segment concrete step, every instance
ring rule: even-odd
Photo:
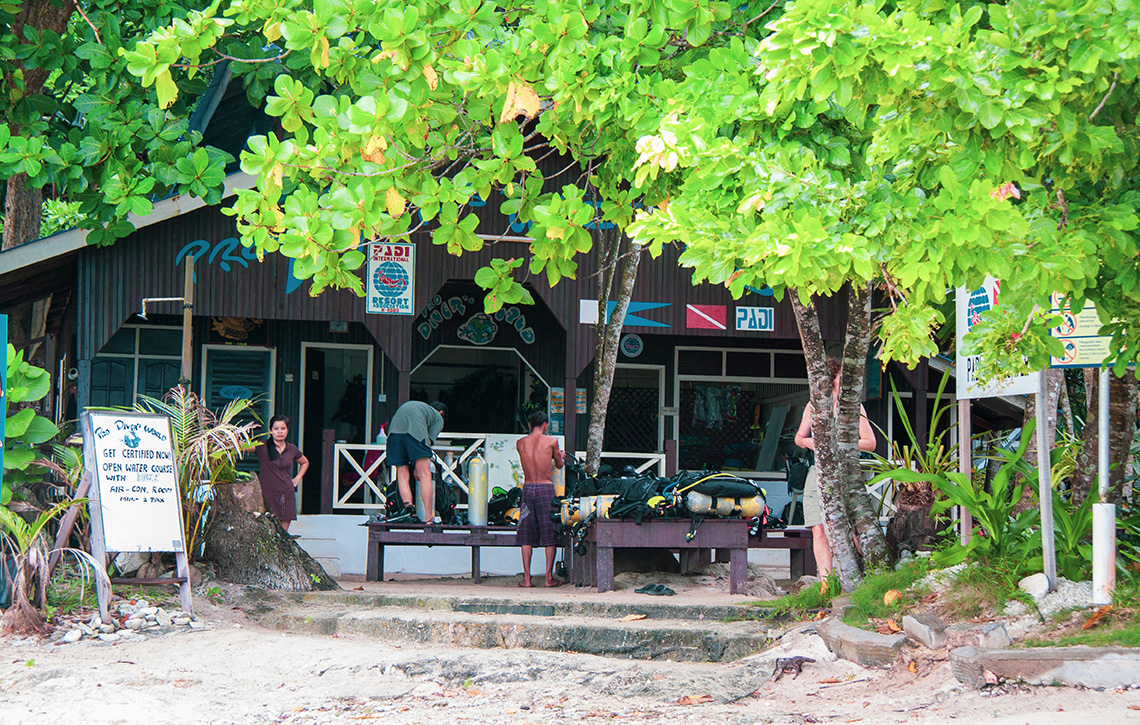
[[[282,594],[286,598],[303,605],[335,605],[357,609],[393,607],[442,612],[471,612],[548,617],[575,617],[617,619],[632,614],[645,614],[650,620],[683,620],[703,626],[709,623],[756,619],[763,611],[748,605],[696,603],[676,600],[671,597],[645,597],[635,602],[602,599],[568,598],[563,600],[529,599],[518,596],[487,596],[475,594],[425,595],[403,592],[370,592],[341,590],[337,591]]]
[[[698,662],[720,662],[736,660],[764,649],[769,643],[767,623],[754,621],[723,622],[712,619],[685,621],[677,617],[620,622],[624,608],[612,608],[603,615],[559,614],[551,604],[532,605],[500,601],[447,603],[447,607],[396,606],[378,603],[374,597],[357,604],[321,601],[322,597],[304,596],[296,606],[276,607],[257,616],[262,625],[284,631],[329,635],[365,637],[470,648],[525,649],[581,653],[620,658]],[[436,600],[425,604],[445,604]]]

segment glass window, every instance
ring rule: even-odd
[[[721,350],[679,350],[678,355],[678,373],[684,375],[722,376],[723,354]]]
[[[121,407],[129,405],[132,393],[131,384],[131,373],[133,373],[133,360],[129,358],[124,359],[108,358],[93,360],[91,367],[90,405],[94,407]]]
[[[137,328],[133,327],[122,327],[108,340],[100,351],[101,354],[124,354],[133,355],[136,351],[136,334]]]
[[[149,355],[170,355],[181,356],[182,331],[178,329],[166,328],[140,328],[139,349]]]
[[[726,375],[732,377],[770,377],[770,354],[766,352],[738,351],[726,351]]]

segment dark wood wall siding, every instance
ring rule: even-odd
[[[204,208],[145,228],[109,248],[85,249],[80,256],[79,277],[82,317],[79,332],[79,357],[89,359],[121,324],[139,310],[142,297],[181,297],[184,271],[178,260],[179,254],[196,254],[195,315],[306,321],[360,322],[400,370],[411,370],[427,352],[416,342],[413,317],[365,314],[364,300],[347,291],[328,290],[316,297],[309,296],[310,283],[291,279],[288,260],[274,253],[259,262],[253,253],[237,244],[234,221],[214,208]],[[733,344],[762,347],[770,340],[797,340],[798,333],[790,303],[751,292],[735,302],[723,286],[692,284],[692,272],[677,265],[678,249],[667,247],[658,259],[644,258],[634,296],[634,317],[668,326],[648,326],[631,318],[626,331],[688,338],[718,345]],[[596,299],[598,283],[592,259],[581,260],[577,277],[550,288],[544,275],[519,275],[548,308],[540,314],[552,328],[541,333],[546,341],[567,333],[569,338],[545,353],[565,362],[565,378],[579,375],[593,358],[594,328],[579,323],[579,301]],[[525,255],[524,242],[489,242],[482,250],[457,257],[432,244],[428,233],[413,234],[417,249],[415,305],[421,312],[446,283],[472,281],[477,270],[494,259]],[[766,333],[735,330],[733,311],[736,306],[774,306],[774,331]],[[687,322],[686,304],[725,306],[728,330],[690,328]],[[844,323],[842,299],[820,304],[824,337],[840,339]],[[178,303],[157,303],[150,308],[155,312],[178,312]],[[641,303],[664,305],[645,310]],[[509,220],[499,215],[503,229]]]

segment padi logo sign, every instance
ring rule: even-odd
[[[774,311],[772,307],[735,307],[735,329],[739,331],[768,332],[774,331]]]

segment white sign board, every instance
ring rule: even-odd
[[[414,296],[415,248],[413,244],[376,243],[369,245],[369,252],[366,285],[366,312],[375,314],[406,315],[414,315]]]
[[[85,411],[83,420],[85,465],[93,475],[94,487],[90,503],[92,516],[100,520],[106,552],[184,552],[180,495],[173,453],[169,420],[166,416],[114,411]]]
[[[735,329],[739,331],[766,331],[770,332],[774,330],[774,307],[749,307],[737,306],[735,310]]]
[[[526,434],[488,434],[485,440],[485,452],[488,465],[488,480],[491,487],[497,486],[508,490],[514,487],[520,487],[524,484],[521,464],[515,443]],[[564,435],[555,435],[561,450],[565,453]]]
[[[957,396],[958,400],[1035,393],[1037,389],[1036,377],[1032,375],[1018,376],[1003,381],[992,381],[986,386],[981,386],[975,376],[980,357],[976,355],[964,355],[959,352],[956,357]],[[991,277],[987,277],[982,286],[974,291],[958,288],[956,302],[956,338],[959,349],[970,330],[979,320],[981,314],[996,305],[1001,283]]]
[[[1064,296],[1055,292],[1050,298],[1052,312],[1061,316],[1062,324],[1050,330],[1050,335],[1060,340],[1064,348],[1063,357],[1051,357],[1051,368],[1085,367],[1100,367],[1111,351],[1112,337],[1098,335],[1102,324],[1095,306],[1088,301],[1081,311],[1074,311],[1069,307],[1060,308]]]

